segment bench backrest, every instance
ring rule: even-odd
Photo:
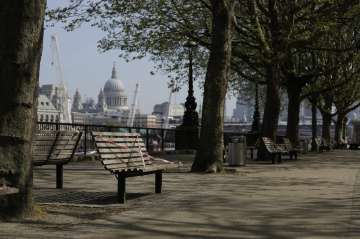
[[[278,149],[273,141],[274,140],[269,139],[271,138],[266,137],[262,137],[262,140],[267,151],[271,153],[278,152]]]
[[[81,137],[82,132],[74,131],[38,131],[35,135],[32,146],[32,156],[34,165],[55,164],[64,164],[69,162],[73,157],[76,149]]]
[[[271,138],[266,137],[262,137],[262,140],[265,146],[266,150],[270,153],[287,153],[288,151],[288,150],[284,144],[275,144]]]
[[[36,132],[33,139],[32,144],[32,160],[34,165],[42,165],[46,163],[50,156],[56,142],[56,140],[60,132],[58,131],[53,131],[41,130],[37,132]]]
[[[150,158],[146,150],[144,142],[139,133],[106,132],[91,132],[93,138],[102,163],[106,169],[113,173],[117,173],[125,171],[134,170],[143,170],[147,162]]]

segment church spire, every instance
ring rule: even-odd
[[[114,61],[112,70],[112,74],[111,78],[113,79],[117,79],[117,75],[115,62]]]

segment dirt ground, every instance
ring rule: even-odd
[[[8,239],[15,238],[58,239],[69,238],[104,239],[127,238],[290,238],[360,238],[360,151],[347,151],[343,150],[317,154],[305,154],[300,156],[298,161],[286,161],[282,164],[272,165],[268,163],[253,162],[245,167],[228,168],[227,172],[220,174],[200,174],[188,173],[189,156],[173,155],[171,160],[184,161],[180,169],[163,174],[163,194],[154,194],[154,175],[130,178],[127,180],[128,201],[126,205],[116,204],[116,180],[97,161],[72,163],[65,166],[64,177],[64,189],[60,190],[55,189],[55,169],[51,166],[36,168],[34,174],[34,190],[36,205],[36,217],[19,222],[0,222],[0,238]]]

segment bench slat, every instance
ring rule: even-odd
[[[108,136],[125,137],[134,137],[139,136],[139,133],[135,133],[121,132],[98,132],[94,131],[91,133],[95,136]]]
[[[141,142],[139,143],[143,142],[142,138],[138,137],[139,138],[130,138],[114,137],[95,137],[95,140],[98,142],[112,143],[115,142],[113,143],[122,142]]]
[[[126,154],[122,154],[116,153],[118,154],[101,154],[101,156],[100,156],[103,160],[108,159],[113,159],[120,158],[118,159],[125,158],[130,158],[139,157],[140,159],[141,155],[140,153]]]
[[[140,158],[136,158],[130,159],[126,158],[124,159],[112,159],[104,160],[103,163],[104,165],[117,164],[122,164],[120,163],[127,164],[129,162],[142,162],[143,160]],[[149,159],[144,157],[144,162],[149,161]]]
[[[103,154],[112,153],[134,153],[139,152],[139,148],[133,147],[135,148],[99,148],[99,153]],[[146,149],[145,148],[141,148],[141,151],[144,153],[146,153]]]

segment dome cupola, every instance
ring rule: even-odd
[[[109,109],[119,110],[127,108],[127,102],[128,98],[125,92],[125,89],[123,84],[121,80],[117,78],[117,73],[115,63],[114,64],[112,70],[111,79],[105,82],[103,94],[104,92],[104,95],[106,104]]]

